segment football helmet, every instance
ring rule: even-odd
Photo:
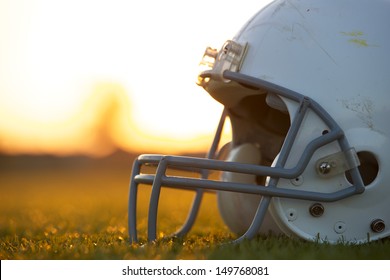
[[[201,63],[206,69],[199,74],[198,83],[216,100],[224,105],[224,110],[207,158],[157,155],[141,155],[134,162],[129,194],[129,234],[131,243],[137,241],[136,203],[139,183],[152,185],[148,216],[148,240],[156,239],[157,208],[161,187],[166,187],[193,190],[196,194],[187,221],[176,234],[180,236],[188,232],[193,225],[204,191],[216,191],[220,213],[227,226],[240,237],[235,242],[255,237],[259,232],[275,232],[314,241],[362,243],[387,237],[390,233],[390,126],[387,119],[390,115],[390,34],[387,29],[390,25],[390,2],[383,0],[341,0],[323,1],[301,0],[273,1],[251,18],[236,35],[219,49],[207,48]],[[219,142],[225,117],[230,118],[232,137],[226,158],[218,158]],[[172,167],[200,170],[201,179],[168,176],[165,170]],[[156,174],[140,174],[141,167],[146,164],[157,165]],[[209,180],[208,173],[212,170],[222,171],[220,180]]]

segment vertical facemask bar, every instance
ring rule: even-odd
[[[167,163],[166,159],[162,158],[159,163],[156,172],[155,177],[153,182],[149,206],[148,219],[148,241],[156,240],[157,217],[157,213],[160,193],[161,191],[162,180],[166,177]]]
[[[306,98],[303,98],[300,104],[300,109],[296,114],[289,130],[282,148],[274,168],[283,168],[286,162],[300,127],[302,123],[304,117],[310,105],[310,100]],[[246,239],[252,239],[258,232],[262,224],[272,198],[271,196],[263,196],[259,204],[258,208],[251,224],[246,233],[237,239],[232,242],[234,243],[239,243]],[[275,188],[278,182],[279,177],[271,177],[268,184],[267,188]]]
[[[136,217],[137,205],[138,185],[139,183],[152,184],[152,181],[149,176],[148,178],[142,181],[138,181],[134,179],[137,175],[139,175],[141,170],[141,166],[146,162],[138,158],[134,161],[133,166],[129,189],[128,208],[128,231],[130,243],[138,243],[137,228],[137,221]],[[160,156],[156,159],[152,160],[148,159],[147,162],[150,164],[158,164]]]
[[[137,160],[135,160],[133,164],[132,174],[132,178],[130,182],[128,205],[128,231],[129,235],[130,243],[138,243],[137,232],[136,212],[137,204],[138,183],[133,179],[136,174],[137,176],[140,172],[141,163]]]
[[[128,219],[128,224],[129,230],[128,228],[130,243],[138,243],[137,222],[137,207],[138,185],[139,183],[143,184],[147,184],[149,185],[153,183],[150,177],[146,178],[143,180],[135,180],[136,176],[140,174],[141,170],[141,166],[146,163],[157,165],[160,160],[160,156],[151,160],[150,158],[146,159],[147,160],[138,158],[134,161],[131,176],[129,191]]]
[[[196,189],[196,195],[194,199],[192,204],[191,209],[184,224],[181,229],[178,230],[174,235],[179,237],[183,236],[188,233],[191,229],[194,223],[196,218],[199,211],[201,200],[202,200],[204,191],[200,189]],[[227,110],[224,109],[221,116],[212,144],[207,154],[206,158],[211,159],[215,159],[217,150],[219,145],[227,114]],[[208,179],[209,174],[209,170],[203,169],[201,172],[201,179]]]

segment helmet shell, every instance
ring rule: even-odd
[[[323,107],[342,129],[351,146],[357,151],[361,162],[361,170],[363,177],[368,177],[364,193],[340,201],[320,204],[324,211],[320,216],[313,215],[312,210],[316,202],[274,197],[270,205],[271,214],[284,233],[310,240],[316,239],[325,240],[334,243],[340,241],[361,242],[378,239],[390,235],[390,171],[390,151],[389,147],[390,125],[386,122],[390,112],[390,34],[387,29],[390,25],[390,2],[382,0],[331,0],[325,1],[292,0],[288,1],[274,1],[263,9],[247,22],[232,41],[247,45],[247,50],[239,72],[246,75],[268,81],[310,97]],[[331,143],[316,151],[307,168],[297,181],[284,179],[279,180],[278,187],[327,193],[351,186],[347,173],[342,173],[330,178],[319,175],[315,167],[319,159],[340,150],[338,143]],[[294,167],[310,141],[327,131],[328,127],[314,112],[309,112],[306,117],[295,141],[285,167]],[[240,98],[254,93],[237,92],[236,85],[225,84],[228,94],[222,96],[219,91],[215,91],[215,95],[219,101],[232,107]],[[297,111],[299,104],[281,96],[292,121]],[[379,230],[373,226],[374,222],[380,220],[383,227]],[[208,91],[213,95],[212,88]]]

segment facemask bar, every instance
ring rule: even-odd
[[[142,165],[147,164],[154,164],[148,161],[149,157],[145,154],[146,160],[142,160],[143,156],[141,156],[133,162],[132,178],[130,185],[130,189],[128,209],[128,222],[130,242],[138,242],[136,218],[136,211],[138,186],[139,182],[134,179],[135,176],[140,174],[140,170]],[[204,189],[195,189],[196,194],[191,206],[189,213],[185,222],[181,228],[175,233],[173,235],[178,237],[183,236],[188,233],[191,229],[194,223],[198,213],[201,201],[203,197]],[[206,156],[207,159],[216,159],[217,151],[227,114],[226,109],[224,109],[221,116],[212,144]],[[198,169],[194,172],[198,171],[201,175],[201,179],[207,179],[209,174],[209,169],[204,169],[200,170]],[[150,226],[155,229],[147,231],[150,232],[155,232],[156,230],[154,225]],[[158,159],[155,163],[156,164],[160,163]],[[161,158],[158,155],[157,158]]]
[[[273,167],[224,161],[213,159],[178,156],[150,155],[142,155],[134,162],[129,195],[129,232],[130,242],[138,242],[136,222],[136,205],[138,184],[152,185],[148,217],[148,241],[156,240],[157,211],[161,186],[182,189],[193,190],[197,192],[191,211],[185,224],[178,233],[182,235],[189,231],[194,221],[199,208],[200,202],[204,191],[215,190],[228,191],[262,195],[257,211],[249,228],[246,233],[233,242],[239,242],[245,239],[251,239],[256,235],[262,223],[272,197],[276,197],[325,202],[334,202],[364,192],[364,184],[357,167],[358,162],[349,166],[353,185],[344,189],[331,193],[326,193],[278,188],[277,183],[280,178],[291,179],[297,178],[306,168],[312,156],[317,149],[336,140],[342,151],[346,152],[347,160],[353,163],[355,159],[350,156],[351,148],[342,130],[327,112],[315,101],[298,93],[263,80],[227,70],[222,73],[225,79],[256,88],[262,88],[299,103],[299,109],[293,119],[276,163]],[[295,167],[287,169],[284,166],[287,160],[305,115],[310,107],[326,124],[329,128],[329,132],[314,139],[309,143]],[[254,185],[250,184],[209,180],[207,175],[212,170],[234,172],[262,176],[266,176],[270,178],[267,186]],[[182,177],[175,177],[166,175],[167,168],[181,167],[202,170],[202,179]],[[209,153],[209,158],[214,158],[221,132],[225,115],[223,114],[215,139]],[[157,165],[156,175],[140,174],[141,166],[150,164]],[[199,77],[213,79],[213,71],[205,71]]]

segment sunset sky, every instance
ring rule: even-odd
[[[198,66],[206,46],[220,47],[224,41],[231,38],[250,17],[270,0],[228,1],[193,0],[189,1],[72,0],[0,0],[0,152],[15,154],[22,153],[84,154],[105,155],[118,148],[130,151],[161,152],[205,151],[215,130],[222,108],[201,88],[195,84]]]

